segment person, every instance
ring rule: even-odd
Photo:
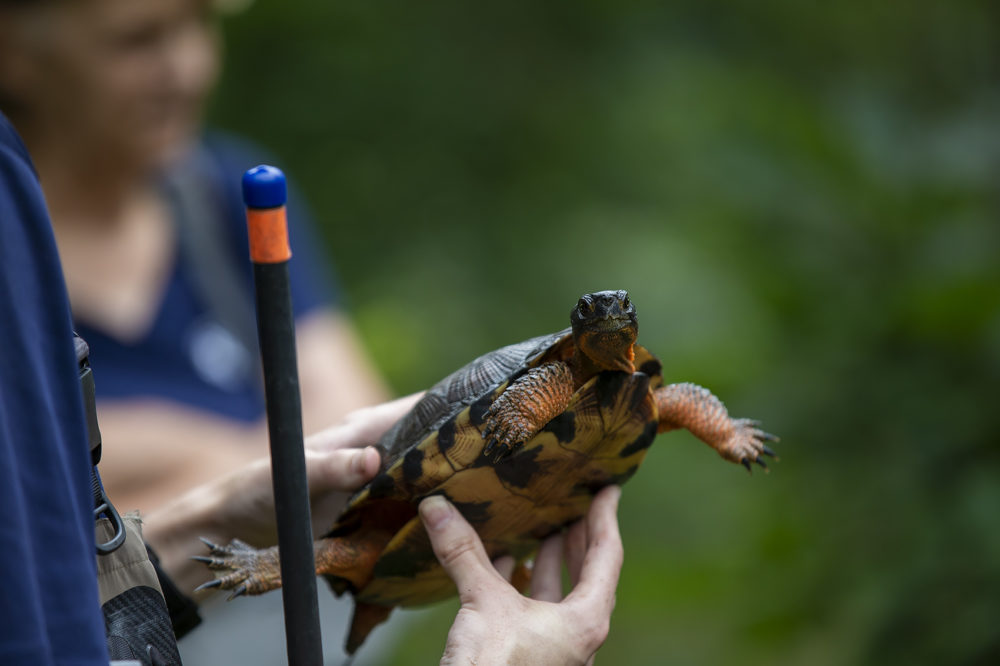
[[[214,0],[0,0],[0,103],[23,136],[40,174],[67,280],[75,328],[88,343],[95,366],[98,413],[104,438],[102,476],[109,496],[121,510],[154,511],[184,492],[263,455],[267,445],[245,220],[239,187],[240,174],[270,157],[252,143],[221,133],[200,130],[204,103],[219,74],[219,41]],[[306,207],[293,188],[288,206],[294,259],[289,265],[295,312],[304,426],[307,433],[337,421],[350,410],[383,401],[389,394],[363,349],[352,323],[341,308],[331,272],[318,255]],[[201,610],[240,652],[230,648],[227,657],[249,665],[271,663],[281,655],[280,597],[273,595],[254,607],[223,608],[214,598]],[[180,646],[185,658],[194,663],[214,663],[221,642],[196,630]],[[348,605],[325,593],[320,598],[325,628],[350,611]],[[337,641],[327,640],[327,657],[337,657]]]
[[[209,0],[108,0],[36,1],[0,0],[0,100],[28,147],[41,178],[63,264],[75,325],[101,370],[97,375],[98,411],[108,453],[102,475],[109,494],[123,508],[150,511],[188,488],[261,455],[266,449],[263,394],[257,357],[252,281],[239,179],[245,170],[270,158],[250,142],[217,132],[202,133],[200,127],[205,99],[218,78],[220,57],[214,3]],[[390,394],[361,345],[352,322],[340,307],[331,271],[319,255],[305,204],[293,189],[288,207],[294,259],[290,266],[306,433],[336,422],[348,411],[385,400]]]
[[[44,199],[29,155],[7,118],[0,113],[0,321],[4,321],[0,366],[0,453],[8,463],[0,467],[0,500],[7,509],[0,530],[0,584],[4,589],[0,627],[0,664],[89,666],[109,663],[96,581],[94,524],[86,423],[73,343],[68,297]],[[449,634],[442,663],[587,663],[606,636],[623,554],[615,516],[618,490],[611,486],[598,494],[582,526],[573,527],[566,536],[565,558],[577,585],[562,601],[558,572],[559,536],[543,543],[534,576],[534,599],[524,599],[487,560],[484,548],[467,522],[444,499],[426,499],[418,507],[437,556],[457,585],[462,605]],[[178,565],[204,532],[221,541],[231,537],[253,539],[274,530],[267,463],[259,460],[195,488],[146,518],[146,538],[159,554],[167,573],[181,581],[187,575]],[[371,442],[412,403],[412,399],[370,409],[310,440],[306,461],[311,493],[349,491],[375,475],[379,462],[374,447],[356,448]],[[315,497],[317,507],[326,506],[326,497]],[[510,561],[496,565],[509,570]]]

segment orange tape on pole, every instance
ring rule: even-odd
[[[292,256],[289,244],[286,211],[285,205],[275,208],[263,209],[247,208],[247,214],[250,254],[252,261],[256,263],[278,263],[288,261]]]

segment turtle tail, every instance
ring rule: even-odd
[[[379,624],[385,621],[392,611],[392,607],[382,606],[360,602],[356,602],[351,626],[346,641],[345,650],[349,655],[353,655],[366,639],[370,632]]]

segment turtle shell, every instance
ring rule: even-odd
[[[479,357],[440,381],[428,390],[422,399],[380,439],[379,446],[383,453],[384,468],[391,466],[397,457],[420,443],[429,435],[464,408],[471,405],[487,395],[494,395],[494,390],[504,381],[508,384],[529,369],[549,360],[564,359],[572,353],[572,330],[568,328],[557,333],[537,337],[492,351]]]
[[[637,343],[634,348],[636,373],[601,372],[575,391],[567,408],[513,454],[495,464],[483,454],[484,442],[481,431],[487,409],[509,384],[531,367],[572,354],[572,336],[569,329],[490,352],[440,382],[379,442],[386,455],[382,470],[351,499],[347,508],[326,536],[346,537],[375,529],[391,535],[374,566],[371,578],[361,589],[353,589],[345,580],[327,577],[337,593],[350,589],[357,601],[383,606],[415,606],[454,596],[455,586],[439,564],[415,508],[423,498],[435,494],[445,495],[477,530],[491,559],[507,554],[520,558],[530,556],[542,539],[586,514],[594,493],[609,484],[622,483],[635,473],[657,432],[658,412],[651,391],[662,385],[661,362]]]

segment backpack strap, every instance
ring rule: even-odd
[[[252,363],[258,359],[256,318],[250,284],[246,277],[248,271],[238,260],[240,248],[235,248],[227,235],[222,221],[232,212],[226,210],[223,194],[226,175],[214,157],[203,146],[198,146],[183,160],[168,171],[164,179],[168,195],[174,206],[180,246],[180,259],[184,262],[196,290],[207,308],[215,318],[244,348]]]
[[[91,486],[94,499],[94,517],[98,522],[103,517],[107,518],[110,531],[109,536],[103,541],[98,542],[96,546],[99,555],[108,555],[121,547],[127,537],[124,523],[118,512],[105,493],[97,468],[101,455],[101,447],[102,441],[97,419],[95,385],[93,374],[89,362],[89,347],[81,337],[74,332],[74,345],[81,384],[91,455]]]

